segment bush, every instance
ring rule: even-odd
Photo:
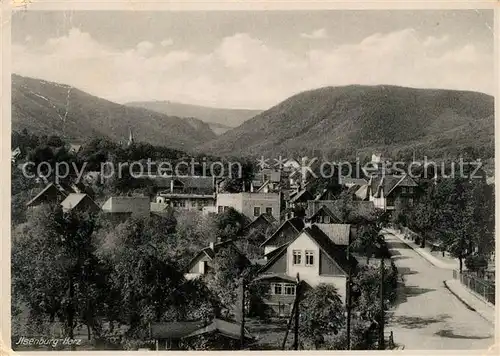
[[[486,269],[488,265],[488,261],[486,257],[482,255],[480,255],[474,254],[476,255],[471,255],[466,258],[464,262],[467,269],[471,271],[476,272],[482,271]]]

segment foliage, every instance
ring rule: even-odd
[[[477,273],[480,272],[485,271],[488,266],[488,262],[486,257],[482,255],[474,254],[473,255],[469,255],[465,260],[465,265],[469,271],[472,271]]]
[[[359,314],[361,319],[369,321],[376,320],[380,312],[380,279],[381,281],[380,269],[372,266],[362,266],[356,275],[353,279],[353,300],[354,310]],[[396,299],[397,277],[397,270],[393,264],[389,266],[385,266],[383,288],[384,286],[384,307],[386,311]]]
[[[344,324],[344,312],[343,303],[336,287],[330,284],[319,284],[319,285],[306,291],[303,298],[300,302],[300,333],[309,340],[319,345],[327,334],[336,334]]]
[[[239,294],[239,290],[244,276],[244,270],[248,265],[248,261],[235,247],[231,242],[226,246],[222,247],[216,252],[215,256],[211,262],[211,267],[208,274],[204,275],[204,280],[208,288],[212,294],[217,296],[220,302],[220,305],[225,316],[236,315],[239,306],[237,305]]]
[[[25,229],[13,239],[12,254],[12,286],[14,298],[28,307],[31,319],[42,321],[47,319],[50,321],[59,320],[64,327],[64,334],[72,338],[74,328],[80,323],[88,325],[96,334],[101,329],[97,319],[105,312],[102,300],[106,292],[106,268],[97,256],[94,232],[97,227],[95,216],[75,213],[63,213],[60,207],[42,206],[37,208]]]
[[[110,288],[119,295],[118,305],[120,306],[119,321],[129,326],[128,337],[133,338],[145,337],[144,331],[149,322],[162,320],[166,312],[176,300],[176,291],[184,281],[182,273],[178,270],[176,264],[167,253],[169,247],[164,243],[166,234],[174,232],[175,221],[171,218],[149,218],[132,218],[116,227],[113,233],[109,234],[104,246],[103,252],[113,267]]]
[[[223,241],[235,238],[241,233],[243,228],[246,224],[246,217],[234,209],[230,207],[222,213],[216,215],[217,238],[218,241]]]

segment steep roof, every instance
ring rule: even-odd
[[[274,224],[276,221],[276,219],[271,215],[266,213],[262,213],[256,218],[245,226],[245,230],[250,228],[259,221],[263,221],[270,225]]]
[[[314,225],[306,227],[302,230],[302,233],[294,237],[293,240],[279,248],[269,262],[258,271],[259,274],[264,272],[268,269],[286,252],[288,247],[294,241],[303,233],[306,233],[318,246],[326,255],[329,258],[335,263],[346,273],[347,273],[349,266],[354,268],[357,264],[356,259],[351,255],[349,259],[347,259],[347,251],[346,246],[335,244],[318,226]]]
[[[398,186],[411,187],[416,187],[417,183],[409,176],[406,174],[404,175],[387,175],[372,177],[369,183],[371,191],[373,196],[377,197],[377,198],[381,196],[382,190],[385,198],[386,197]]]
[[[262,247],[268,244],[273,241],[286,226],[290,226],[295,230],[297,234],[303,229],[304,225],[304,223],[302,219],[295,217],[290,219],[289,219],[282,223],[274,233],[266,240],[259,246]]]
[[[81,193],[70,193],[61,203],[61,205],[63,209],[63,211],[69,211],[73,209],[79,204],[86,199],[90,199],[97,209],[99,207],[87,194]]]
[[[215,256],[221,249],[230,245],[233,245],[240,255],[246,257],[243,253],[241,253],[234,243],[234,241],[232,240],[227,240],[222,242],[216,243],[213,245],[213,249],[211,246],[206,247],[201,250],[191,259],[186,268],[186,270],[189,270],[193,265],[201,256],[205,255],[211,260],[216,257]]]
[[[290,200],[290,202],[302,202],[314,199],[313,195],[306,189],[304,189],[293,195],[293,196]]]
[[[322,205],[319,210],[318,210],[307,220],[312,220],[321,213],[323,212],[327,215],[335,222],[340,223],[341,221],[329,208],[324,205]]]
[[[331,259],[338,264],[341,269],[346,273],[348,270],[349,266],[355,267],[357,262],[353,256],[347,259],[346,246],[341,246],[334,243],[318,226],[313,225],[310,227],[306,227],[303,231],[317,243],[321,250]]]
[[[362,200],[366,200],[369,198],[368,193],[368,184],[365,184],[361,186],[356,190],[355,189],[354,194],[358,199]]]
[[[54,184],[55,183],[50,183],[44,187],[37,195],[26,204],[28,207],[34,205],[43,200],[44,196],[52,191],[54,193],[66,198],[67,194],[63,188]]]

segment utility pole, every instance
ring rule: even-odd
[[[298,305],[300,301],[300,287],[301,283],[299,278],[299,274],[297,272],[296,292],[296,296],[293,304],[284,338],[282,344],[282,350],[286,350],[286,343],[289,331],[290,331],[292,321],[295,316],[295,332],[294,349],[298,351],[298,322],[299,320]]]
[[[242,280],[241,291],[241,316],[240,335],[240,349],[244,349],[245,341],[245,279]]]
[[[294,350],[298,350],[299,348],[299,321],[300,313],[299,309],[300,301],[300,293],[301,285],[300,281],[298,281],[296,287],[296,292],[297,298],[296,296],[295,315],[294,336],[294,342],[293,346]]]
[[[348,245],[347,251],[348,269],[348,273],[346,287],[346,309],[347,315],[346,328],[346,332],[347,350],[351,349],[351,305],[351,301],[352,292],[351,294],[352,280],[352,270],[350,258],[349,247]]]
[[[380,307],[379,334],[379,343],[378,341],[379,350],[385,350],[384,327],[385,312],[384,309],[384,276],[385,272],[384,261],[384,257],[382,256],[380,267]]]

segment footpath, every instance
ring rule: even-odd
[[[446,288],[469,309],[476,312],[486,320],[494,325],[495,325],[495,306],[488,302],[466,287],[458,280],[454,279],[451,279],[443,281]],[[386,227],[385,232],[393,235],[416,252],[430,263],[438,268],[450,270],[458,270],[458,262],[454,263],[441,260],[435,256],[428,250],[420,247],[412,241],[404,238],[403,234],[393,229],[387,228]]]

